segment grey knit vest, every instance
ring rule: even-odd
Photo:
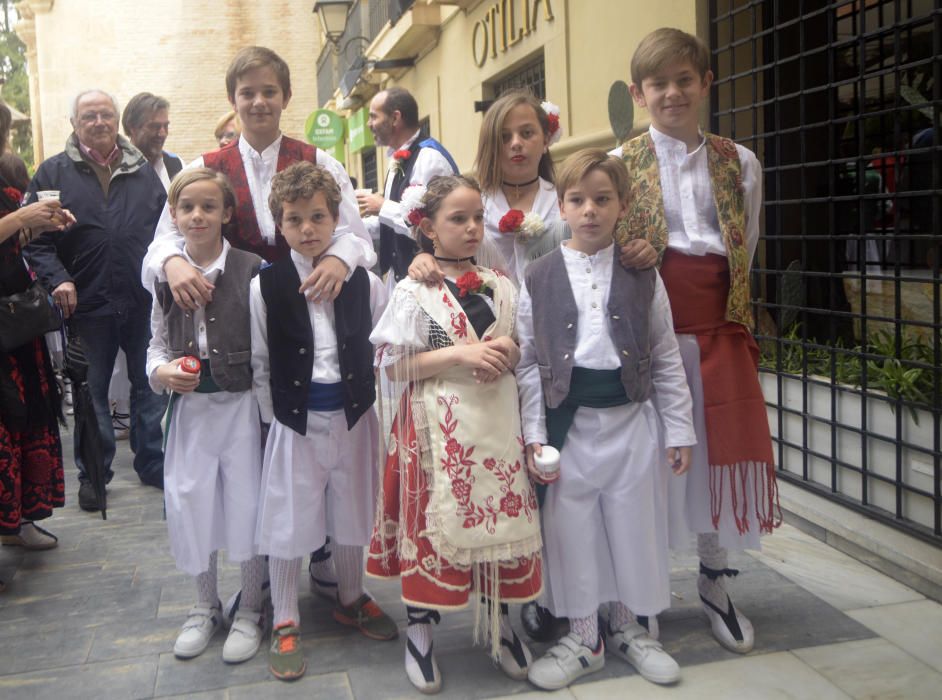
[[[248,391],[252,385],[249,292],[251,280],[257,273],[262,261],[257,255],[230,247],[226,260],[224,272],[220,273],[215,281],[212,301],[205,307],[206,332],[212,378],[222,390],[233,392]],[[198,356],[199,352],[195,326],[192,313],[175,304],[168,283],[156,283],[156,298],[164,313],[170,357],[174,359],[188,355]]]
[[[526,285],[531,298],[535,346],[545,402],[548,407],[555,408],[568,396],[577,339],[578,311],[561,249],[557,247],[553,252],[529,264],[525,272]],[[634,402],[644,402],[651,395],[649,317],[656,281],[655,270],[625,270],[616,259],[613,263],[611,284],[607,310],[609,331],[621,361],[621,380],[628,398]]]

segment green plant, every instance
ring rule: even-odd
[[[860,388],[866,375],[867,388],[885,392],[887,396],[905,403],[918,424],[916,404],[938,407],[942,402],[942,398],[934,393],[935,372],[933,348],[926,343],[904,331],[898,350],[895,335],[887,331],[879,331],[872,334],[868,345],[845,349],[839,340],[834,346],[821,347],[817,340],[801,338],[799,324],[795,323],[780,338],[781,342],[765,343],[767,350],[760,355],[760,366],[775,371],[800,375],[820,375],[830,377],[837,383]]]

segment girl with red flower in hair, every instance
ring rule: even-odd
[[[59,395],[44,338],[38,337],[8,352],[0,351],[0,535],[4,545],[16,545],[35,550],[57,547],[57,538],[33,523],[51,516],[54,508],[64,505],[63,466],[58,421],[61,416]],[[20,208],[22,193],[0,175],[0,298],[25,291],[32,281],[21,254],[21,248],[36,235],[48,230],[67,228],[74,220],[57,199],[48,199]],[[6,143],[11,123],[11,111],[0,101],[0,155]]]
[[[522,443],[517,388],[512,370],[519,358],[515,329],[516,288],[508,278],[474,262],[484,234],[484,208],[477,183],[461,176],[434,177],[420,197],[404,196],[419,244],[441,267],[445,280],[432,286],[406,278],[395,287],[390,303],[370,337],[377,350],[377,363],[401,395],[388,438],[385,474],[367,568],[369,574],[382,578],[400,577],[409,620],[405,663],[408,679],[422,692],[437,692],[442,682],[432,650],[431,623],[439,621],[440,611],[461,609],[471,603],[486,605],[489,614],[477,616],[499,666],[512,678],[524,680],[532,656],[510,626],[506,604],[534,600],[541,591],[541,541],[536,497],[527,474]],[[380,407],[396,405],[387,399]]]

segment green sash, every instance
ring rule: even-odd
[[[625,392],[621,379],[621,369],[598,370],[574,367],[572,371],[569,394],[557,408],[545,408],[548,444],[561,451],[567,435],[572,425],[577,407],[582,406],[596,408],[604,408],[624,405],[630,402]]]

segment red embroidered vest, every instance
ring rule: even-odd
[[[234,214],[228,226],[224,227],[224,235],[233,247],[254,253],[271,263],[287,257],[290,249],[276,226],[275,244],[269,244],[261,234],[237,140],[222,148],[203,155],[204,165],[227,176],[234,190],[236,202]],[[316,164],[316,148],[310,145],[283,135],[280,147],[275,172],[279,172],[293,163],[306,160]]]

